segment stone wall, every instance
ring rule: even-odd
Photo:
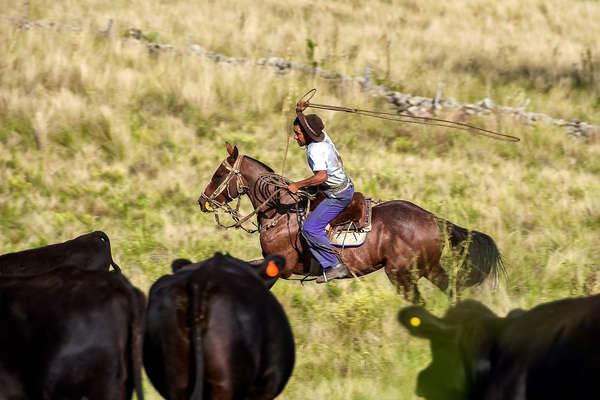
[[[230,57],[210,51],[199,45],[190,43],[186,47],[149,41],[149,36],[139,29],[131,28],[122,36],[118,36],[111,32],[113,21],[108,21],[107,28],[100,30],[91,28],[87,29],[77,25],[40,21],[29,21],[27,15],[27,3],[20,18],[0,14],[0,19],[18,26],[23,29],[52,29],[71,32],[85,32],[116,40],[122,40],[146,46],[150,52],[174,51],[204,56],[217,62],[238,66],[251,66],[271,69],[280,74],[285,74],[291,71],[299,71],[318,76],[324,79],[337,81],[341,84],[359,84],[363,90],[384,98],[393,110],[404,115],[424,117],[449,114],[461,119],[471,116],[508,116],[520,122],[531,125],[541,122],[562,127],[569,133],[578,137],[587,137],[600,134],[600,127],[575,119],[566,120],[553,118],[544,114],[526,111],[529,100],[519,108],[497,105],[490,99],[486,98],[474,104],[460,102],[451,97],[445,98],[441,96],[443,84],[439,85],[436,98],[420,97],[393,91],[385,87],[373,83],[370,69],[366,67],[363,76],[353,77],[309,65],[294,62],[274,57],[255,60],[239,57]]]

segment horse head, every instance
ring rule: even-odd
[[[198,204],[203,212],[210,212],[230,202],[236,198],[247,192],[248,188],[240,171],[240,166],[244,156],[239,154],[237,146],[233,147],[227,142],[226,147],[229,156],[222,161],[198,200]]]

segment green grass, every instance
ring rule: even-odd
[[[261,257],[258,236],[217,228],[211,216],[202,214],[195,202],[225,154],[225,140],[237,145],[241,151],[281,171],[296,100],[311,87],[318,87],[317,102],[384,111],[385,103],[360,91],[356,85],[341,86],[296,72],[281,76],[261,67],[227,67],[196,56],[174,53],[149,55],[144,47],[64,32],[19,30],[0,22],[0,72],[0,254],[67,240],[93,230],[104,230],[111,239],[114,258],[132,282],[145,291],[165,272],[174,258],[204,259],[219,251],[247,260]],[[257,58],[272,54],[359,76],[367,63],[374,63],[375,77],[387,85],[416,95],[433,96],[439,80],[447,81],[443,94],[464,102],[490,97],[498,104],[520,106],[530,97],[529,110],[564,118],[577,117],[598,124],[598,69],[597,25],[581,31],[572,22],[582,13],[591,17],[600,13],[597,3],[556,0],[552,6],[512,1],[499,4],[476,0],[461,0],[450,7],[438,2],[390,1],[370,2],[368,14],[360,1],[341,1],[319,13],[311,12],[311,0],[296,6],[271,3],[227,7],[211,2],[193,7],[183,3],[114,2],[109,6],[91,1],[69,3],[70,13],[48,1],[31,4],[31,17],[68,22],[89,18],[104,28],[108,17],[115,17],[116,33],[135,25],[161,40],[187,44],[188,39],[224,54]],[[567,296],[597,293],[600,252],[600,139],[573,137],[553,125],[524,126],[507,118],[466,121],[522,138],[520,143],[506,143],[439,128],[407,125],[324,111],[320,113],[358,190],[380,200],[407,199],[458,225],[490,234],[503,252],[508,274],[497,286],[488,284],[464,291],[463,297],[481,300],[502,316],[513,307],[526,307]],[[334,282],[325,286],[279,281],[273,290],[289,316],[297,342],[297,364],[281,399],[413,399],[416,374],[430,362],[427,342],[410,337],[395,321],[396,312],[407,304],[380,271],[358,281]],[[286,160],[286,176],[296,180],[309,175],[304,152],[291,140]],[[448,298],[426,280],[418,282],[429,310],[440,316],[449,305]],[[393,22],[404,39],[388,36],[392,69],[386,74],[386,39],[382,27]],[[519,48],[511,47],[510,28],[525,38],[544,37]],[[237,24],[215,27],[219,11]],[[7,13],[20,14],[20,5],[0,1]],[[484,17],[496,22],[492,32],[479,23]],[[146,381],[148,398],[159,398]],[[324,30],[304,31],[319,21]],[[243,200],[242,212],[250,212],[249,201]],[[550,58],[554,46],[562,56]],[[312,53],[307,52],[307,39],[312,40]]]

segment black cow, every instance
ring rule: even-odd
[[[13,274],[30,274],[46,272],[54,268],[66,265],[73,265],[85,270],[102,270],[107,271],[112,264],[114,270],[120,272],[119,266],[113,261],[109,238],[104,232],[96,231],[65,242],[13,253],[6,254],[0,256],[0,275]]]
[[[184,260],[176,260],[172,266],[175,274],[163,276],[151,287],[146,315],[144,343],[144,365],[148,376],[160,394],[168,399],[272,399],[282,391],[292,372],[295,355],[292,332],[284,311],[274,296],[269,292],[267,279],[276,278],[286,265],[282,256],[271,256],[257,266],[229,256],[216,253],[214,257],[199,263],[189,264]]]
[[[0,399],[38,400],[43,399],[86,400],[105,399],[130,399],[135,388],[138,400],[143,398],[141,383],[142,353],[142,335],[145,301],[144,294],[129,283],[123,275],[102,271],[85,271],[73,266],[65,266],[45,273],[27,276],[4,276],[0,281]]]
[[[404,308],[398,315],[399,320],[413,335],[431,340],[432,364],[418,374],[417,394],[429,400],[478,399],[490,400],[509,399],[529,400],[536,399],[590,399],[599,397],[598,380],[600,373],[600,296],[566,299],[540,305],[528,311],[514,310],[504,318],[497,317],[485,306],[472,300],[463,302],[448,311],[443,318],[438,318],[419,307]]]

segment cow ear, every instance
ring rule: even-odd
[[[191,261],[186,259],[181,258],[179,259],[175,259],[171,264],[171,268],[173,273],[175,273],[179,270],[187,265],[192,264],[192,262]]]
[[[281,274],[285,267],[285,258],[279,255],[271,255],[266,258],[261,264],[259,268],[259,272],[262,277],[269,279],[278,278]]]
[[[433,315],[423,308],[416,306],[413,306],[402,309],[398,314],[398,322],[410,331],[411,335],[423,338],[430,339],[449,337],[454,334],[455,328],[447,324],[441,319]]]

